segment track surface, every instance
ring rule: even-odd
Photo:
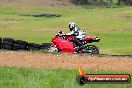
[[[34,52],[16,51],[0,51],[0,66],[15,66],[20,67],[43,68],[65,68],[67,69],[76,68],[80,66],[82,66],[88,69],[97,70],[116,70],[127,71],[131,71],[132,73],[132,57],[130,56],[109,56],[105,55],[97,56],[79,55],[67,54],[59,54],[41,53]]]

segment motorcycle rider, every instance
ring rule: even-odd
[[[76,37],[72,39],[72,43],[73,41],[77,47],[75,47],[75,50],[79,50],[79,49],[84,47],[84,46],[81,41],[82,41],[83,38],[86,37],[86,33],[79,28],[74,22],[70,22],[68,26],[70,31],[72,32],[65,34],[68,35],[72,35],[76,36]],[[78,46],[79,46],[79,47],[78,48]]]

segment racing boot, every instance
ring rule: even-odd
[[[77,46],[73,49],[75,49],[75,51],[79,51],[80,49],[84,49],[86,47],[82,44],[81,46]]]

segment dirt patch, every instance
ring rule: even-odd
[[[96,56],[80,55],[66,54],[62,54],[56,55],[58,54],[39,53],[25,52],[7,51],[0,51],[0,66],[10,66],[27,67],[44,68],[68,68],[66,69],[76,68],[80,66],[83,66],[88,69],[99,70],[117,70],[128,71],[132,71],[132,57],[128,57],[110,56]]]
[[[11,28],[15,28],[16,27],[16,23],[6,22],[8,23],[0,23],[0,30],[3,30]]]

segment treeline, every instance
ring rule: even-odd
[[[117,5],[132,5],[132,0],[72,0],[72,3],[79,5],[90,5],[103,6],[110,6],[114,4]]]
[[[123,5],[121,4],[128,5],[132,5],[132,0],[118,0],[118,3],[116,4]]]

